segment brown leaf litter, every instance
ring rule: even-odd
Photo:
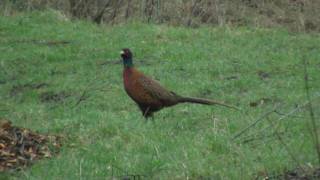
[[[51,158],[52,156],[57,154],[61,146],[61,137],[57,136],[39,134],[28,129],[12,126],[10,121],[6,120],[0,119],[0,172],[11,170],[18,170],[26,167],[33,164],[37,160],[45,158]]]

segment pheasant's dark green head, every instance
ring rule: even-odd
[[[132,67],[133,65],[132,56],[133,56],[131,51],[129,50],[131,49],[125,48],[123,49],[122,49],[121,53],[120,53],[123,60],[123,63],[125,67]]]

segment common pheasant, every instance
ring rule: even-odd
[[[168,90],[161,86],[159,82],[152,79],[146,76],[141,72],[136,69],[133,64],[133,55],[130,49],[126,48],[121,50],[121,55],[123,62],[124,67],[123,72],[123,78],[124,86],[125,90],[130,97],[136,102],[145,118],[152,117],[154,112],[158,111],[165,107],[173,106],[179,103],[195,103],[209,105],[220,105],[231,108],[237,109],[236,107],[229,105],[213,100],[206,99],[200,98],[187,97],[181,96],[173,92]]]

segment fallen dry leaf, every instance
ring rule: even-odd
[[[34,163],[34,161],[44,158],[49,158],[56,154],[61,146],[61,137],[57,136],[47,135],[42,135],[34,132],[28,129],[12,126],[10,121],[2,119],[0,119],[0,172],[12,169],[20,169],[30,165]]]

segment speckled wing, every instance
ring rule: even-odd
[[[141,84],[145,91],[149,93],[148,94],[154,98],[158,99],[160,101],[164,104],[169,105],[173,105],[178,103],[177,100],[178,96],[173,92],[169,91],[163,87],[161,85],[159,82],[144,76],[140,76],[138,80],[139,84]]]

